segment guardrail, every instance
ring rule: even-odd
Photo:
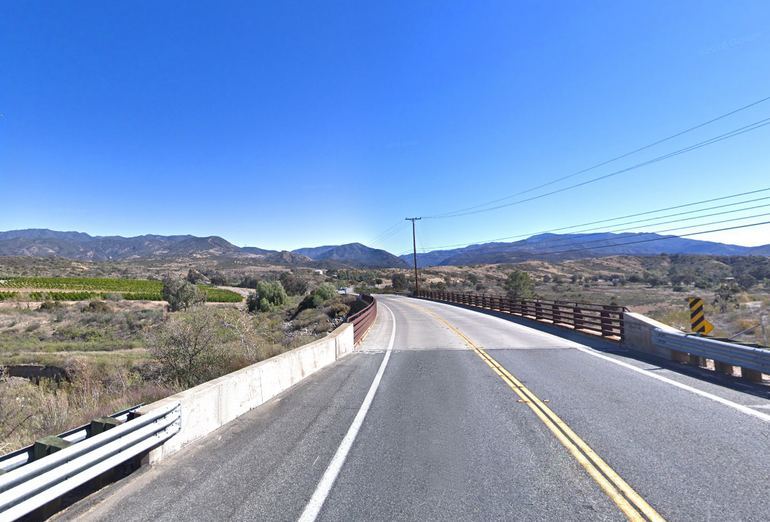
[[[30,445],[1,456],[0,457],[0,474],[7,472],[33,461],[34,445]],[[91,423],[89,423],[69,430],[55,436],[70,443],[76,443],[86,439],[91,435]],[[125,422],[133,417],[134,412],[144,404],[138,404],[108,416],[120,422]]]
[[[661,329],[655,329],[652,333],[652,340],[655,345],[676,352],[700,358],[714,360],[715,369],[732,374],[733,367],[741,367],[741,376],[751,381],[762,382],[762,373],[770,375],[770,350],[717,340],[695,335],[689,335],[677,332],[668,332]]]
[[[178,402],[152,411],[44,457],[0,475],[0,521],[4,522],[18,519],[59,498],[66,493],[114,468],[124,462],[157,446],[180,430],[180,406]]]
[[[625,307],[613,305],[601,305],[577,302],[522,299],[512,299],[506,296],[436,291],[419,291],[417,297],[506,313],[598,336],[615,341],[622,341],[624,336],[623,316],[626,311]]]
[[[348,317],[347,322],[353,324],[354,332],[354,343],[357,344],[361,341],[375,320],[377,313],[377,306],[376,299],[370,295],[362,294],[361,299],[368,304],[360,311]]]

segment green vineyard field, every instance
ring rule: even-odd
[[[134,300],[162,301],[162,285],[160,281],[134,279],[96,278],[63,278],[41,277],[16,277],[14,278],[0,278],[0,301],[16,299],[38,301],[50,300],[57,301],[77,301],[95,299],[103,299],[109,294],[119,294],[123,299]],[[229,302],[236,303],[242,301],[242,296],[229,290],[215,288],[203,285],[197,287],[206,293],[207,301],[212,302]]]

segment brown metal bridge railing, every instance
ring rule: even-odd
[[[377,313],[377,303],[373,296],[364,294],[362,294],[361,299],[366,303],[366,307],[354,314],[348,317],[347,322],[353,324],[354,334],[354,341],[356,345],[361,341],[375,320]]]
[[[624,306],[610,305],[600,305],[580,302],[554,301],[535,299],[513,299],[506,296],[439,291],[421,291],[416,296],[426,299],[459,304],[476,308],[492,310],[571,329],[580,332],[599,336],[614,341],[622,341],[624,336],[623,314],[628,310]]]

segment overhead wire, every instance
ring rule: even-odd
[[[509,207],[527,202],[536,200],[601,181],[652,164],[708,146],[761,128],[770,125],[770,118],[765,118],[697,143],[618,170],[574,184],[537,195],[498,205],[474,210],[452,212],[423,217],[426,219],[441,219],[471,215]]]
[[[712,233],[741,229],[770,224],[770,220],[760,222],[708,230],[683,234],[678,234],[633,241],[594,247],[587,249],[582,248],[552,252],[545,254],[534,254],[537,255],[552,255],[598,249],[652,242],[679,238],[683,238]]]
[[[378,244],[383,242],[397,233],[405,224],[404,220],[400,220],[393,225],[389,227],[369,241],[368,244],[371,245]]]
[[[638,233],[643,235],[650,234],[663,234],[679,230],[683,230],[718,224],[762,217],[770,215],[770,213],[761,213],[748,216],[745,216],[691,225],[681,226],[666,229]],[[562,243],[567,247],[570,243],[583,245],[611,241],[614,239],[600,238],[585,240],[572,237]],[[768,208],[770,205],[761,205],[753,208]],[[545,248],[556,246],[560,245],[546,244]],[[708,216],[714,216],[725,213],[715,213]],[[549,252],[545,252],[542,254],[549,254]]]
[[[582,237],[562,237],[555,241],[544,240],[537,243],[535,247],[540,248],[568,247],[571,244],[577,244],[581,245],[580,250],[590,250],[600,247],[585,246],[597,243],[609,243],[601,248],[606,248],[614,245],[613,241],[628,239],[627,237],[613,238],[602,237],[602,238],[586,239]],[[761,217],[770,216],[770,212],[751,215],[690,225],[681,226],[665,229],[646,232],[638,232],[639,235],[658,235],[680,230],[684,230],[725,223],[739,221]],[[699,219],[738,212],[762,208],[769,208],[770,204],[766,204],[747,208],[715,213],[667,222],[658,223],[646,225],[647,226],[654,226],[677,223],[694,219]],[[546,251],[534,251],[528,250],[520,252],[529,256],[534,255],[546,256],[560,252]],[[622,232],[627,233],[635,231],[637,229],[626,229],[616,231],[610,233],[618,233]]]
[[[666,221],[651,223],[635,226],[628,228],[612,228],[608,229],[602,228],[598,228],[575,232],[571,234],[556,236],[552,238],[545,238],[540,240],[539,244],[545,246],[550,246],[561,243],[567,243],[573,241],[582,241],[582,237],[575,237],[575,235],[593,235],[592,232],[597,233],[626,233],[635,231],[641,228],[645,228],[671,224],[679,223],[727,214],[731,214],[770,207],[770,204],[759,205],[700,215]],[[759,199],[770,199],[770,197]],[[595,240],[586,240],[590,242]]]
[[[624,219],[654,214],[667,211],[690,207],[745,196],[757,194],[770,191],[770,187],[723,196],[651,210],[577,224],[509,236],[488,239],[477,241],[434,246],[428,248],[433,250],[462,247],[479,244],[522,238],[526,238],[538,235],[565,231],[601,223],[607,223]],[[766,199],[768,198],[756,198],[758,199],[747,200],[680,213],[680,215],[727,207]],[[672,214],[667,216],[659,216],[650,219],[661,219],[678,215]],[[587,232],[584,230],[571,232],[576,233]],[[614,227],[620,224],[608,225]],[[647,220],[639,220],[643,222]]]
[[[540,189],[593,170],[638,153],[651,148],[711,124],[748,109],[770,100],[770,96],[760,99],[698,124],[622,154],[595,164],[588,167],[528,189],[483,203],[457,210],[456,212],[461,212],[480,208]]]

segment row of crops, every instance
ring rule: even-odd
[[[17,300],[43,301],[47,300],[60,301],[76,301],[96,299],[122,298],[128,300],[137,300],[158,301],[162,300],[162,285],[161,281],[121,279],[93,278],[54,278],[21,277],[0,279],[0,301]],[[198,284],[198,288],[204,291],[208,302],[229,302],[236,303],[242,301],[242,296],[229,290],[215,288]],[[9,291],[4,289],[25,289],[25,291]]]
[[[87,291],[130,292],[136,293],[143,292],[160,292],[162,288],[162,282],[157,280],[102,278],[41,277],[13,277],[11,278],[0,278],[0,288],[15,289],[23,288],[28,289],[80,290]]]

